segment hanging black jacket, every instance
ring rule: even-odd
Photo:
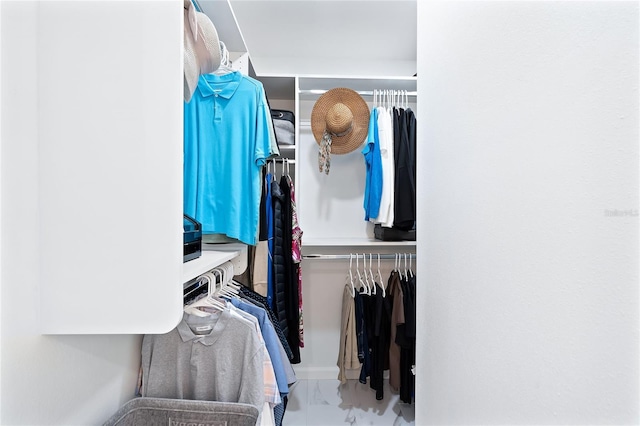
[[[394,137],[395,167],[394,222],[394,227],[405,231],[413,228],[415,223],[416,215],[416,209],[415,162],[415,129],[416,123],[415,116],[411,110],[394,109]]]
[[[298,276],[296,266],[293,261],[292,248],[292,225],[293,221],[292,214],[291,189],[286,177],[282,175],[279,185],[283,195],[282,214],[283,246],[285,281],[285,298],[286,314],[288,329],[288,341],[294,355],[291,364],[301,363],[299,347],[300,342],[299,335],[299,307]]]
[[[284,233],[282,217],[282,212],[284,200],[284,195],[279,185],[276,181],[271,181],[271,187],[272,197],[274,226],[273,239],[273,249],[272,268],[274,288],[274,294],[273,309],[277,317],[285,336],[289,335],[288,324],[286,314],[286,273],[285,268],[284,237]]]

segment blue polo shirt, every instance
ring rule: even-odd
[[[364,157],[366,169],[366,174],[364,200],[363,206],[365,211],[365,222],[372,218],[378,218],[382,194],[383,179],[382,170],[382,161],[380,149],[377,120],[378,112],[376,107],[371,112],[367,139],[367,143],[362,150]]]
[[[190,102],[184,104],[184,212],[202,223],[203,234],[223,234],[251,245],[257,244],[259,220],[259,207],[261,195],[261,169],[270,153],[270,144],[268,122],[270,115],[266,104],[263,86],[259,81],[245,77],[238,71],[223,75],[208,74],[200,76],[197,88]]]

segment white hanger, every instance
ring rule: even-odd
[[[371,277],[372,290],[372,294],[375,295],[376,295],[378,286],[376,284],[374,275],[372,269],[372,255],[370,252],[369,257],[369,273]]]
[[[378,252],[377,257],[377,275],[380,282],[380,285],[382,289],[382,292],[383,298],[386,297],[386,293],[385,286],[380,270],[380,255]]]
[[[206,274],[211,276],[214,282],[218,282],[220,284],[212,290],[208,296],[210,303],[215,304],[222,309],[226,308],[226,303],[219,299],[221,289],[223,285],[225,279],[222,271],[216,268]]]
[[[219,41],[221,53],[221,59],[220,66],[212,74],[219,75],[223,75],[228,74],[235,71],[229,67],[229,53],[223,41]]]
[[[409,254],[409,274],[410,272],[412,279],[415,276],[413,271],[412,270],[412,256],[413,255]]]
[[[239,293],[239,289],[232,287],[231,282],[233,275],[233,265],[229,261],[224,264],[219,266],[218,270],[219,269],[223,275],[223,280],[218,293],[223,296],[230,298],[236,297]]]
[[[204,297],[185,307],[184,311],[189,314],[201,317],[206,317],[211,315],[197,308],[208,307],[220,310],[224,310],[226,306],[219,301],[213,298],[216,286],[216,278],[209,273],[205,273],[199,278],[208,281],[208,292],[206,297]]]
[[[371,295],[371,287],[370,287],[368,275],[366,271],[366,256],[363,252],[363,268],[362,272],[364,276],[364,281],[366,285],[366,293],[367,295]]]
[[[407,263],[407,253],[404,253],[404,271],[405,279],[408,280]]]
[[[361,288],[360,294],[367,294],[367,290],[368,290],[366,285],[362,278],[362,276],[359,269],[359,254],[355,253],[356,259],[356,270],[358,278],[358,280],[360,284],[362,289]]]
[[[227,262],[226,267],[228,270],[228,278],[226,281],[226,285],[229,290],[236,296],[238,296],[240,292],[240,285],[233,280],[234,274],[235,276],[233,263],[229,262]]]
[[[350,253],[350,260],[348,278],[349,276],[349,281],[351,285],[352,293],[352,297],[355,297],[355,294],[356,290],[354,284],[352,272],[352,265],[353,255],[354,254]]]

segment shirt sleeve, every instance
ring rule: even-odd
[[[270,157],[271,151],[271,143],[269,127],[270,113],[268,106],[267,106],[263,87],[258,85],[257,92],[258,90],[257,97],[258,101],[256,115],[256,136],[254,156],[254,161],[256,166],[262,166],[266,163],[266,159]]]

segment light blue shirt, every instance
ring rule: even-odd
[[[244,77],[238,71],[223,75],[208,74],[200,76],[198,85],[190,102],[184,104],[184,212],[202,223],[203,234],[223,234],[254,246],[257,241],[261,192],[261,167],[270,153],[269,129],[267,119],[269,115],[262,84],[256,80]]]
[[[371,218],[377,218],[379,214],[383,185],[382,164],[377,121],[378,112],[376,107],[371,112],[367,139],[367,143],[362,150],[364,157],[366,168],[366,175],[364,199],[365,220],[367,221]]]
[[[279,391],[283,395],[289,394],[289,390],[287,378],[285,371],[284,362],[280,354],[278,347],[279,339],[273,325],[269,319],[265,310],[252,304],[240,300],[232,297],[230,301],[234,306],[256,317],[260,326],[262,335],[268,352],[271,359]],[[290,362],[287,358],[286,362]]]

